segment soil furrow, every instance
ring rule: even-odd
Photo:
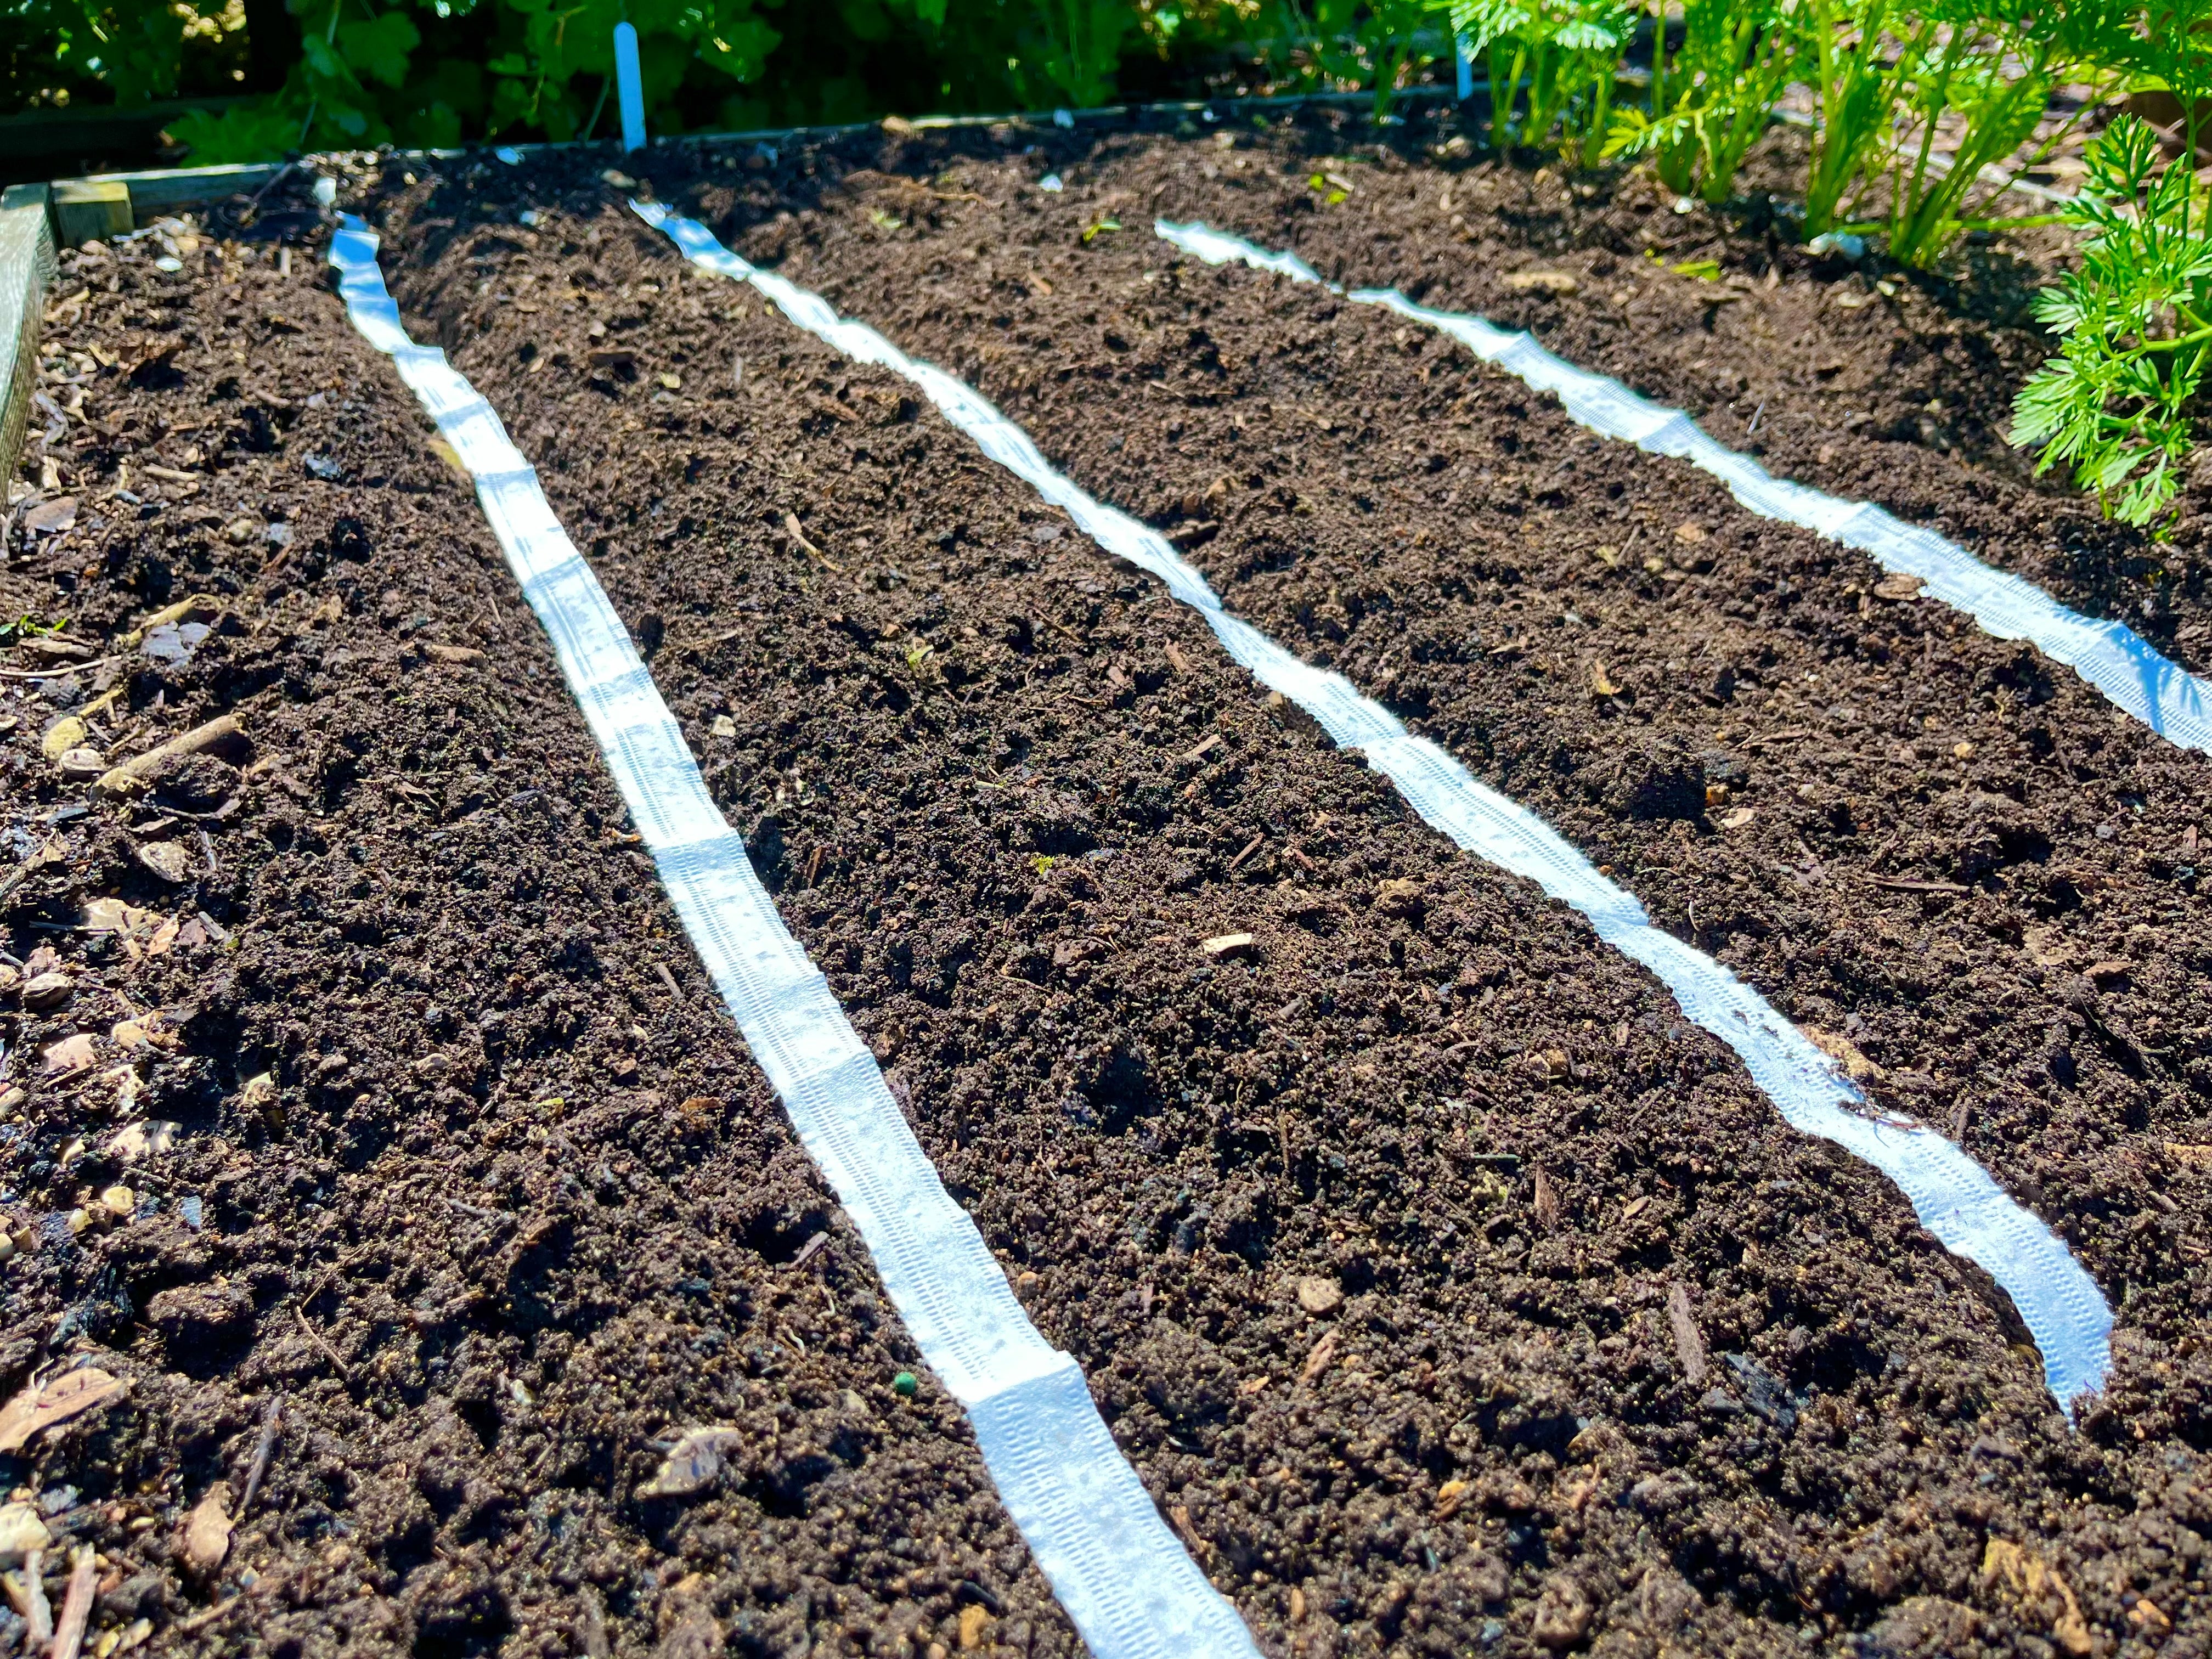
[[[53,951],[76,988],[62,1006],[4,1013],[17,1066],[5,1158],[9,1217],[35,1230],[7,1271],[6,1385],[46,1357],[86,1358],[134,1383],[126,1401],[35,1441],[8,1466],[64,1534],[106,1554],[94,1636],[149,1617],[163,1650],[465,1654],[502,1651],[803,1650],[811,1634],[1066,1654],[1073,1640],[994,1496],[957,1408],[927,1381],[910,1401],[892,1382],[915,1360],[867,1266],[692,960],[468,489],[437,457],[404,390],[314,280],[314,253],[198,245],[174,276],[152,268],[160,248],[69,256],[46,339],[84,379],[83,417],[52,454],[79,517],[8,564],[9,611],[55,617],[117,665],[4,682],[12,849],[36,855],[0,912],[10,952]],[[72,710],[114,758],[228,713],[251,750],[174,769],[137,805],[92,805],[40,750],[46,724]],[[268,1406],[283,1399],[283,1423],[257,1510],[240,1521],[221,1568],[192,1561],[182,1521],[222,1480],[235,1511]],[[740,1431],[696,1497],[651,1495],[672,1432],[708,1424]],[[185,594],[210,595],[189,662],[157,660],[122,629]],[[86,904],[116,897],[154,913],[133,941],[76,931]],[[60,1073],[34,1057],[82,1038],[97,1058]],[[188,853],[179,884],[155,873],[162,847]],[[126,1219],[89,1195],[129,1184]]]
[[[2139,1334],[2186,1342],[2212,1252],[2201,1205],[2166,1207],[2201,1179],[2212,1036],[2199,994],[2208,934],[2193,863],[2204,761],[2157,740],[2077,681],[1934,605],[1886,598],[1862,556],[1741,513],[1713,479],[1585,434],[1524,388],[1387,317],[1251,274],[1180,264],[1156,243],[1066,234],[1098,208],[1018,191],[1012,167],[966,175],[1006,210],[966,209],[935,235],[884,232],[856,201],[838,216],[762,226],[751,240],[783,248],[792,274],[971,379],[1085,483],[1169,529],[1235,608],[1382,699],[1615,871],[1666,926],[1734,965],[1800,1024],[1827,1034],[1889,1109],[1946,1127],[2067,1235]]]
[[[2077,1634],[2033,1559],[2054,1563],[2099,1630],[2130,1636],[2154,1617],[2193,1621],[2195,1367],[2173,1236],[2115,1225],[2140,1273],[2114,1395],[2070,1435],[1994,1308],[1865,1170],[1782,1129],[1727,1057],[1571,919],[1412,825],[1381,783],[1267,707],[1164,597],[1072,539],[887,375],[855,368],[787,328],[742,291],[688,274],[579,159],[392,191],[394,291],[501,410],[653,660],[793,927],[911,1091],[918,1133],[1012,1267],[1046,1334],[1084,1359],[1126,1449],[1266,1640],[1314,1651],[1533,1650],[1599,1634],[1620,1651],[1806,1640],[1990,1649]],[[911,251],[860,210],[873,239],[773,216],[818,193],[822,157],[793,155],[748,210],[854,310],[898,330],[863,290],[911,258],[946,316],[1009,289],[993,253],[1019,241],[998,218]],[[1101,380],[1088,430],[1149,443],[1156,431]],[[1686,860],[1711,842],[1693,813],[1664,833]],[[1883,969],[1916,968],[1909,939]]]
[[[1349,284],[1399,288],[1424,302],[1533,330],[1553,351],[1692,413],[1717,441],[1758,456],[1770,471],[1929,524],[1989,562],[2018,572],[2087,614],[2119,617],[2196,672],[2212,663],[2205,480],[2191,483],[2172,543],[2106,521],[2063,475],[2034,482],[2032,455],[2008,443],[2012,395],[2054,343],[2033,317],[2029,301],[2063,255],[2062,238],[2032,229],[1967,240],[1951,268],[1926,275],[1806,254],[1759,191],[1802,137],[1778,131],[1747,173],[1747,198],[1728,211],[1678,210],[1673,198],[1636,176],[1564,178],[1547,168],[1468,164],[1441,120],[1385,150],[1370,143],[1373,131],[1341,117],[1309,118],[1248,157],[1177,155],[1100,171],[1151,207],[1171,203],[1273,246],[1294,246],[1326,276]],[[1322,155],[1358,188],[1331,206],[1307,182]]]

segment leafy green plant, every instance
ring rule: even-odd
[[[149,0],[18,0],[6,9],[8,58],[18,79],[19,99],[33,107],[65,108],[106,96],[129,106],[167,100],[184,93],[218,95],[233,92],[245,65],[246,9],[241,0],[211,0],[204,11],[188,3],[151,3]]]
[[[1619,0],[1450,0],[1449,14],[1454,31],[1486,60],[1491,95],[1491,144],[1495,149],[1540,147],[1557,137],[1562,156],[1574,165],[1592,165],[1600,158],[1612,125],[1613,100],[1623,48],[1632,33],[1636,13]]]
[[[1115,94],[1118,69],[1129,39],[1139,32],[1140,21],[1137,9],[1126,0],[1036,0],[1017,38],[1020,48],[1014,73],[1026,104],[1038,106],[1064,102],[1079,107],[1101,105]]]
[[[1650,156],[1659,179],[1678,195],[1698,195],[1716,204],[1729,197],[1742,160],[1767,128],[1774,102],[1798,72],[1804,40],[1784,0],[1683,0],[1681,46],[1670,55],[1666,47],[1668,0],[1654,0],[1656,34],[1649,109],[1629,106],[1617,112],[1603,147],[1605,155]]]
[[[1301,86],[1348,90],[1364,88],[1370,92],[1376,117],[1389,117],[1401,91],[1449,45],[1439,25],[1439,0],[1315,0],[1310,12],[1297,0],[1274,0],[1263,9],[1263,33],[1294,43],[1282,66]]]
[[[1933,21],[1916,21],[1890,0],[1805,0],[1796,16],[1806,34],[1803,56],[1817,101],[1805,193],[1804,229],[1810,237],[1842,230],[1870,178],[1878,174],[1894,137],[1897,113],[1914,70],[1939,32]],[[1901,25],[1902,35],[1892,36],[1892,24]]]
[[[2011,441],[2041,447],[2037,471],[2070,463],[2081,486],[2095,491],[2108,514],[2139,526],[2166,519],[2179,488],[2179,474],[2193,447],[2197,404],[2212,349],[2212,237],[2206,188],[2186,165],[2166,166],[2156,132],[2138,118],[2123,115],[2093,142],[2085,157],[2088,173],[2062,216],[2081,233],[2080,270],[2067,273],[2038,301],[2038,314],[2063,342],[2061,351],[2033,375],[2016,397]]]
[[[1881,222],[1891,257],[1911,266],[1932,266],[1966,230],[2029,222],[2028,216],[2002,216],[1991,211],[2014,179],[2046,160],[2072,137],[2081,119],[2104,102],[2127,76],[2124,65],[2134,50],[2132,9],[2106,0],[1923,0],[1937,33],[1921,49],[1905,91],[1899,132],[1887,169],[1887,206]],[[2047,119],[2057,87],[2079,87],[2069,118]],[[1947,138],[1948,164],[1936,166],[1939,133]]]
[[[612,81],[612,27],[625,17],[637,27],[647,110],[666,120],[687,78],[720,77],[732,88],[758,77],[780,36],[757,15],[754,0],[502,0],[488,7],[491,49],[475,62],[425,48],[423,25],[440,27],[435,5],[420,11],[369,0],[288,0],[301,27],[302,54],[281,93],[217,116],[186,116],[170,129],[198,163],[257,159],[289,149],[357,148],[403,138],[416,144],[453,144],[471,130],[494,135],[520,128],[562,140],[596,132]]]

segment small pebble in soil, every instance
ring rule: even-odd
[[[902,1370],[892,1378],[892,1387],[895,1393],[902,1398],[913,1398],[918,1391],[918,1379],[913,1372]]]
[[[163,880],[173,884],[181,884],[190,879],[195,872],[193,860],[186,849],[175,842],[156,842],[141,845],[136,850],[136,860],[145,868]]]
[[[25,983],[21,990],[21,1001],[26,1008],[36,1012],[45,1012],[60,1006],[70,1000],[74,991],[74,980],[65,972],[56,970],[38,974]]]
[[[1336,1281],[1318,1276],[1306,1276],[1295,1280],[1294,1291],[1300,1306],[1311,1315],[1324,1316],[1334,1311],[1343,1302],[1343,1293]]]
[[[51,1533],[31,1503],[18,1501],[0,1507],[0,1562],[12,1566],[20,1564],[26,1552],[47,1548],[51,1542]]]

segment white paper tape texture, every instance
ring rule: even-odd
[[[1718,962],[1650,925],[1642,906],[1540,819],[1478,781],[1439,745],[1417,737],[1339,675],[1312,667],[1224,610],[1201,575],[1158,532],[1091,496],[1050,465],[1026,434],[969,386],[931,365],[913,360],[866,325],[840,318],[823,299],[730,252],[703,227],[654,204],[634,204],[697,265],[755,285],[793,323],[859,361],[883,366],[909,380],[985,452],[1068,514],[1105,550],[1159,578],[1175,597],[1202,613],[1228,652],[1261,682],[1309,711],[1340,747],[1360,749],[1427,822],[1472,853],[1538,884],[1589,918],[1600,937],[1649,969],[1674,994],[1685,1015],[1730,1046],[1790,1125],[1839,1145],[1888,1176],[1903,1191],[1924,1226],[1951,1249],[1985,1268],[2009,1295],[2039,1345],[2050,1390],[2063,1406],[2100,1386],[2110,1364],[2111,1311],[2098,1287],[2051,1230],[2008,1198],[1974,1159],[1933,1130],[1880,1120],[1820,1049]]]
[[[1502,330],[1479,316],[1424,307],[1394,289],[1346,289],[1324,281],[1296,253],[1267,252],[1241,238],[1198,224],[1158,220],[1155,232],[1180,250],[1209,264],[1242,263],[1298,282],[1316,283],[1353,302],[1376,305],[1436,328],[1538,391],[1556,392],[1570,417],[1593,432],[1629,441],[1650,453],[1682,459],[1725,482],[1741,505],[1758,515],[1796,525],[1869,554],[1885,570],[1921,578],[1927,594],[1972,617],[1983,630],[1998,639],[2027,641],[2054,660],[2070,667],[2117,706],[2179,746],[2212,753],[2212,683],[2185,670],[2122,623],[2082,617],[2017,575],[1994,568],[1935,532],[1907,524],[1873,504],[1842,500],[1768,474],[1757,462],[1710,439],[1684,411],[1652,404],[1612,379],[1576,368],[1540,345],[1528,332]]]
[[[757,879],[744,845],[712,801],[679,729],[597,580],[553,514],[535,475],[490,406],[436,349],[411,343],[376,264],[377,237],[349,216],[329,254],[353,324],[397,368],[474,478],[484,514],[552,647],[687,933],[806,1147],[866,1245],[898,1313],[931,1369],[968,1412],[988,1471],[1040,1566],[1096,1659],[1257,1659],[1250,1633],[1177,1541],[1105,1427],[1076,1362],[1047,1344],[1029,1321],[969,1217],[951,1200],[884,1083],[876,1060]]]

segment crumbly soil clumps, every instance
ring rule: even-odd
[[[100,1552],[94,1638],[149,1624],[158,1651],[428,1655],[805,1651],[807,1641],[981,1640],[987,1650],[1069,1652],[1066,1625],[994,1493],[957,1409],[929,1382],[909,1401],[892,1385],[918,1364],[870,1268],[698,969],[467,486],[441,459],[392,368],[354,336],[309,249],[185,238],[183,272],[161,274],[160,245],[67,256],[44,339],[53,395],[75,405],[50,490],[20,507],[5,574],[9,615],[69,622],[62,637],[24,641],[0,685],[9,860],[0,946],[67,990],[6,997],[5,1206],[15,1237],[0,1355],[10,1395],[58,1367],[90,1365],[131,1385],[121,1400],[43,1432],[7,1461],[7,1481],[44,1516],[49,1597],[60,1607],[72,1544]],[[240,736],[118,804],[43,752],[67,720],[104,764],[226,716]],[[649,1495],[673,1437],[698,1425],[742,1431],[702,1493]],[[66,532],[25,535],[22,520],[48,501],[74,502]],[[191,599],[191,622],[138,639],[147,617]],[[252,1509],[240,1510],[273,1412],[277,1428]],[[214,1530],[197,1557],[189,1519],[213,1503]]]
[[[1237,610],[1352,676],[1587,846],[1650,905],[1871,1066],[1878,1105],[1942,1122],[2074,1242],[2120,1314],[2114,1386],[2069,1427],[1995,1286],[1936,1246],[1886,1181],[1782,1126],[1730,1056],[1571,914],[1428,832],[1381,780],[1256,690],[1188,613],[1082,540],[887,376],[842,361],[636,223],[593,157],[380,166],[349,176],[405,314],[495,402],[623,614],[781,909],[878,1052],[919,1135],[1048,1337],[1080,1358],[1117,1437],[1191,1550],[1273,1655],[2183,1652],[2203,1648],[2202,1260],[2202,1096],[2195,891],[2136,836],[2175,833],[2196,773],[2033,658],[2002,657],[1931,607],[1848,593],[1856,556],[1746,521],[1693,477],[1622,467],[1511,385],[1267,278],[1171,270],[1138,217],[1223,155],[1212,140],[1102,145],[1012,129],[654,165],[653,187],[997,397],[1090,487],[1175,529]],[[47,340],[82,408],[48,452],[78,517],[9,540],[9,606],[70,617],[85,659],[2,683],[22,877],[0,901],[10,953],[49,948],[73,1000],[11,1008],[8,1388],[74,1361],[131,1382],[130,1394],[31,1439],[12,1481],[105,1559],[94,1627],[301,1653],[1077,1653],[942,1392],[892,1388],[916,1356],[689,954],[464,482],[300,252],[200,244],[167,276],[149,248],[72,258]],[[228,714],[243,736],[117,805],[44,750],[64,714],[106,764]],[[683,1428],[730,1424],[743,1437],[696,1492],[647,1491]],[[219,1562],[194,1562],[195,1508],[238,1504],[278,1402],[267,1474]],[[1977,811],[1954,767],[2047,847],[1989,832],[1980,866],[1933,865]],[[1452,434],[1411,453],[1383,397],[1425,368]],[[199,592],[175,640],[129,630]]]
[[[1934,607],[1874,594],[1856,555],[1742,518],[1708,482],[1607,453],[1518,388],[1322,295],[1175,263],[1129,223],[1223,152],[1153,142],[1024,155],[1043,135],[1012,129],[941,148],[878,138],[756,159],[656,157],[652,189],[995,397],[1089,486],[1175,531],[1233,605],[1366,685],[1584,843],[1679,932],[1728,957],[1869,1079],[1878,1105],[1947,1127],[2072,1241],[2123,1312],[2114,1387],[2068,1429],[2000,1297],[1928,1242],[1884,1182],[1782,1128],[1732,1062],[1578,923],[1422,831],[1367,773],[1264,702],[1165,596],[1083,545],[886,376],[850,365],[766,313],[757,294],[686,269],[583,161],[398,189],[382,202],[402,304],[500,407],[639,635],[799,931],[910,1091],[922,1139],[1011,1264],[1042,1328],[1085,1362],[1118,1433],[1188,1541],[1265,1637],[1316,1650],[1620,1650],[1693,1643],[1997,1652],[2184,1638],[2197,1629],[2202,1221],[2178,1201],[2203,1133],[2201,1021],[2186,989],[2203,932],[2192,880],[2130,838],[2182,835],[2196,763],[2115,723],[2100,699]],[[1875,1285],[1935,1303],[1877,1337],[1825,1302]],[[1452,435],[1398,432],[1380,400],[1410,375]],[[1074,161],[1099,176],[1041,194],[1036,176]],[[1206,957],[1202,940],[1249,931],[1249,957]]]

